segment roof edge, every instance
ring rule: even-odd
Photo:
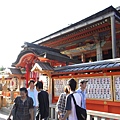
[[[108,63],[116,62],[120,62],[120,58],[116,58],[114,59],[102,60],[100,61],[90,62],[77,64],[65,66],[63,67],[55,68],[56,72],[58,70],[66,69],[64,68],[68,69],[69,68],[79,67],[84,65],[87,66],[91,64],[92,65],[100,64],[108,62],[106,63],[110,62]]]
[[[80,24],[84,24],[87,25],[84,23],[88,21],[96,18],[106,14],[109,12],[116,12],[116,14],[120,14],[113,6],[109,6],[109,7],[104,9],[104,10],[98,12],[84,19],[69,26],[55,32],[49,35],[37,40],[32,42],[32,43],[36,43],[37,45],[37,42],[43,41],[42,42],[52,39],[50,38],[54,38],[66,33],[70,32],[74,30],[75,30],[75,27],[79,25],[79,27],[77,29],[79,29],[81,27]]]

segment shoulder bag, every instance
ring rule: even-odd
[[[74,97],[72,93],[71,95],[72,97],[75,105],[76,113],[78,120],[86,120],[87,118],[87,114],[86,109],[84,109],[76,104],[75,98]]]

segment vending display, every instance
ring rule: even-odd
[[[113,84],[114,90],[114,100],[116,101],[120,101],[120,76],[113,76],[113,82],[114,86]]]
[[[67,80],[69,79],[54,79],[54,96],[56,97],[60,96],[60,94],[64,92],[64,86],[67,85]]]
[[[88,82],[86,90],[87,98],[90,99],[99,99],[104,100],[102,99],[107,100],[113,100],[112,89],[112,81],[111,77],[107,76],[103,77],[99,77],[89,78],[84,78],[88,80]]]

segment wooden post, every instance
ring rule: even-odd
[[[49,102],[51,105],[52,101],[52,84],[51,73],[50,72],[47,74],[49,79],[48,82],[49,90],[48,88],[49,96]]]
[[[26,88],[28,88],[28,83],[30,75],[29,66],[29,64],[26,64]]]

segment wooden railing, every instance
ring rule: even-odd
[[[87,111],[87,120],[120,120],[120,115],[118,114],[109,113],[96,111],[88,110]],[[50,107],[50,113],[49,120],[57,120],[57,114],[55,110],[55,104],[51,104]]]

